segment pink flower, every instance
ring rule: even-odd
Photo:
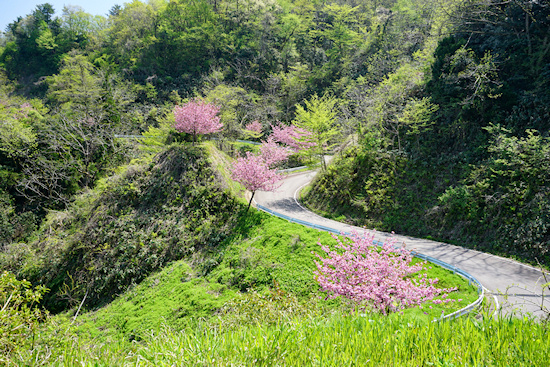
[[[284,125],[279,123],[278,125],[272,125],[272,133],[271,137],[276,141],[290,147],[294,150],[297,151],[311,147],[316,145],[315,143],[310,141],[311,132],[301,128],[298,128],[292,125]]]
[[[260,147],[260,156],[264,161],[268,167],[272,168],[279,163],[286,160],[290,154],[289,150],[275,143],[275,141],[270,137],[266,142],[264,141]]]
[[[248,152],[245,157],[239,157],[233,165],[232,174],[232,178],[243,185],[248,190],[252,192],[252,196],[250,199],[247,209],[249,209],[255,193],[257,190],[268,191],[274,191],[277,187],[276,183],[283,177],[277,173],[275,169],[270,168],[266,162],[264,157],[255,155],[249,152]]]
[[[245,126],[245,129],[252,132],[257,134],[261,134],[262,132],[262,124],[257,120],[254,121]]]

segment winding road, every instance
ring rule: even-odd
[[[479,280],[486,290],[486,294],[493,297],[498,311],[508,314],[513,310],[523,314],[529,313],[539,317],[546,316],[541,309],[541,304],[550,309],[550,301],[544,299],[544,293],[549,298],[548,289],[544,292],[542,286],[545,282],[542,272],[536,268],[508,259],[444,243],[424,239],[420,239],[396,234],[392,236],[400,243],[403,243],[410,249],[435,258],[457,267],[469,273]],[[297,192],[312,180],[316,173],[314,170],[290,175],[283,180],[280,188],[273,192],[258,191],[255,196],[255,202],[274,211],[289,217],[334,229],[341,232],[350,232],[354,230],[363,231],[364,229],[321,217],[301,206],[297,199]],[[391,234],[376,231],[376,239],[382,241]],[[550,282],[550,275],[546,276]]]

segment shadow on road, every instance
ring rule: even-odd
[[[294,213],[305,212],[304,210],[297,205],[296,204],[293,198],[283,198],[285,199],[280,199],[269,203],[270,208],[277,211],[283,211],[289,213]]]

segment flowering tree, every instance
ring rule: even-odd
[[[219,112],[219,108],[211,104],[198,99],[195,99],[181,106],[175,106],[174,109],[175,123],[174,128],[178,131],[188,133],[193,135],[193,141],[195,144],[197,135],[207,134],[217,132],[222,129],[223,125],[217,115]]]
[[[277,165],[277,164],[286,160],[290,154],[290,151],[286,148],[279,145],[274,141],[272,137],[269,137],[267,141],[262,142],[260,149],[260,157],[262,158],[269,168],[272,168]]]
[[[279,123],[278,125],[272,125],[272,133],[271,137],[276,141],[286,145],[296,151],[310,148],[316,145],[310,139],[311,133],[305,129],[296,127],[292,125],[284,125]]]
[[[272,191],[277,188],[276,183],[283,177],[274,169],[270,168],[264,157],[260,155],[254,155],[247,151],[246,157],[238,157],[232,168],[232,178],[243,185],[248,190],[253,192],[248,205],[247,212],[249,209],[255,193],[257,190]]]
[[[354,232],[351,236],[347,236],[347,241],[342,242],[337,236],[333,236],[338,243],[337,248],[344,251],[331,250],[328,246],[319,244],[328,257],[324,258],[316,254],[320,261],[316,261],[317,269],[315,273],[316,278],[323,290],[328,292],[328,298],[334,298],[342,296],[360,305],[365,303],[378,310],[384,314],[395,311],[430,300],[442,293],[449,293],[457,288],[439,289],[434,286],[439,279],[428,279],[426,274],[410,277],[424,268],[424,263],[410,265],[412,258],[411,252],[403,248],[395,248],[393,241],[388,241],[380,248],[374,243],[374,235],[367,235],[361,236]],[[451,302],[451,299],[440,300],[433,300],[434,303]]]

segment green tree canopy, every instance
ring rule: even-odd
[[[319,157],[323,168],[326,168],[324,155],[332,149],[336,144],[340,133],[337,123],[336,99],[328,94],[320,97],[316,94],[309,99],[305,101],[305,108],[300,105],[296,105],[296,117],[293,122],[297,127],[310,131],[311,135],[309,138],[315,145],[308,149],[310,153]]]

